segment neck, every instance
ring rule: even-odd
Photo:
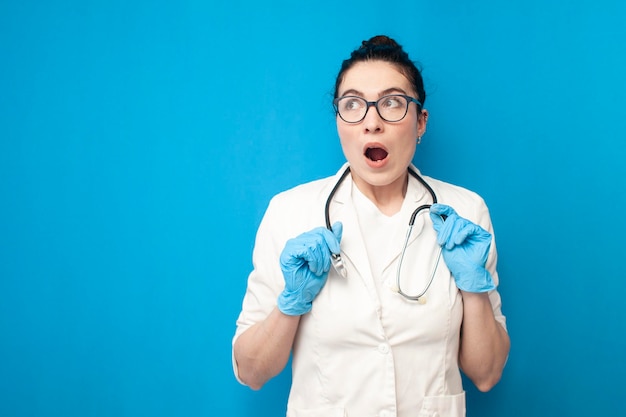
[[[408,183],[408,172],[399,177],[391,183],[386,185],[380,186],[370,184],[357,177],[353,176],[353,180],[358,189],[370,200],[371,200],[382,213],[388,216],[392,216],[400,211],[407,191]]]

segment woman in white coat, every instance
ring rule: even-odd
[[[468,190],[424,176],[411,164],[417,145],[426,129],[428,117],[421,74],[400,45],[384,35],[363,42],[342,65],[336,81],[334,102],[338,133],[347,163],[332,177],[304,184],[273,197],[258,230],[253,257],[253,266],[233,342],[233,364],[237,380],[256,390],[283,370],[292,354],[293,379],[287,407],[287,417],[442,416],[465,416],[465,399],[460,370],[482,391],[490,390],[500,379],[510,346],[497,288],[496,249],[488,209],[480,196]],[[418,214],[406,244],[407,224],[415,208],[426,205],[430,214]],[[339,254],[341,266],[331,267]]]

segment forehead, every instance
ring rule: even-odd
[[[383,61],[366,61],[357,63],[344,73],[343,79],[339,87],[339,95],[343,95],[345,91],[352,90],[356,91],[366,96],[375,96],[384,91],[391,89],[399,89],[407,93],[414,93],[412,85],[406,77],[398,69],[394,64]]]

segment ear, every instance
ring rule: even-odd
[[[427,123],[428,119],[428,112],[426,109],[422,109],[417,119],[417,127],[418,135],[419,137],[423,136],[426,130]]]

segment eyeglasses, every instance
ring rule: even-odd
[[[338,114],[342,120],[348,123],[357,123],[363,120],[371,106],[375,107],[379,115],[384,121],[391,122],[397,122],[403,119],[407,115],[409,103],[414,102],[420,111],[422,105],[420,101],[410,96],[397,94],[383,96],[376,101],[368,101],[361,97],[355,96],[346,96],[337,98],[333,100],[333,104],[336,114]]]

